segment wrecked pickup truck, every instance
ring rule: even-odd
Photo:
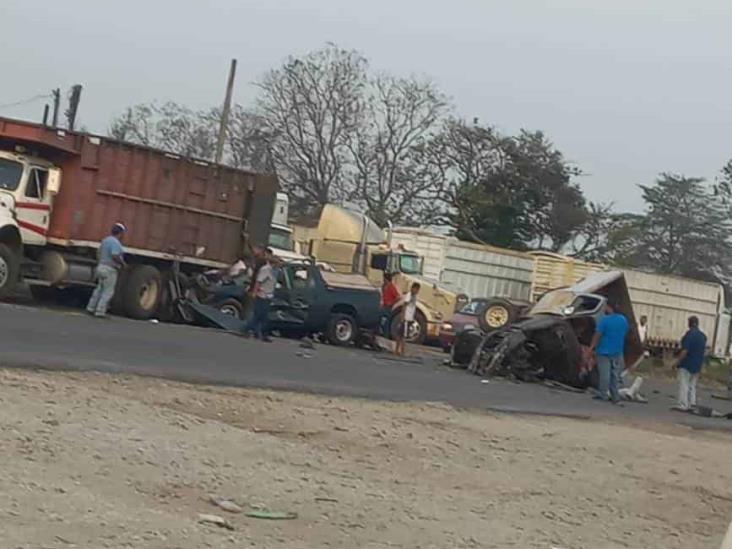
[[[292,261],[278,267],[278,279],[271,305],[268,320],[268,328],[284,335],[299,337],[321,333],[326,340],[335,345],[346,346],[363,340],[362,335],[375,332],[378,326],[380,313],[380,292],[362,275],[329,272],[310,261]],[[198,300],[187,300],[186,304],[195,314],[195,320],[205,325],[211,325],[235,332],[242,332],[246,324],[246,311],[248,307],[247,284],[223,286],[205,303]]]
[[[593,273],[573,286],[549,291],[519,320],[502,329],[485,334],[474,330],[461,333],[453,346],[452,359],[454,365],[463,367],[480,376],[508,376],[524,381],[551,380],[579,388],[597,385],[597,377],[594,358],[589,348],[598,322],[602,317],[607,299],[612,300],[627,319],[631,328],[626,338],[625,355],[626,368],[634,365],[642,358],[643,352],[624,275],[619,271]]]

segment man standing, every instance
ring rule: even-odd
[[[638,332],[641,343],[645,346],[647,338],[648,324],[648,320],[646,315],[642,315],[639,320],[638,328]]]
[[[391,312],[394,305],[399,301],[400,297],[399,291],[395,283],[393,282],[391,274],[385,272],[383,276],[383,280],[381,296],[381,313],[380,322],[383,336],[388,338],[390,335],[390,326]]]
[[[409,335],[411,324],[415,322],[417,306],[418,296],[421,286],[417,281],[411,284],[410,291],[404,297],[404,304],[400,316],[401,319],[399,332],[396,339],[395,354],[399,356],[404,356],[405,352],[405,342]]]
[[[591,345],[591,349],[596,352],[599,378],[598,394],[593,398],[604,401],[608,400],[608,390],[612,402],[617,405],[620,400],[619,390],[620,386],[620,377],[624,367],[624,354],[625,340],[629,327],[627,320],[623,315],[618,312],[615,304],[608,299],[605,306],[605,314],[598,324]]]
[[[276,280],[272,265],[272,250],[267,247],[262,257],[262,263],[259,267],[255,276],[253,285],[250,291],[250,295],[253,299],[253,315],[251,319],[244,328],[244,334],[248,335],[253,332],[255,336],[262,341],[267,342],[271,342],[268,333],[267,324],[271,301],[274,295]]]
[[[682,411],[688,411],[696,406],[696,386],[702,367],[704,359],[707,339],[705,334],[699,328],[699,318],[691,315],[688,319],[688,329],[681,341],[682,350],[676,363],[679,385],[678,404],[673,408]]]
[[[87,306],[87,312],[99,318],[106,317],[109,304],[114,295],[119,272],[125,265],[123,250],[121,240],[127,228],[120,222],[114,224],[111,230],[111,234],[102,240],[98,252],[98,263],[95,273],[97,285]]]

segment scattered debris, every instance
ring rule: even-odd
[[[232,530],[236,529],[225,519],[217,515],[207,514],[198,514],[198,522],[205,524],[212,524],[225,529]]]
[[[300,340],[300,347],[306,349],[314,350],[315,349],[315,345],[313,341],[309,338],[305,337]]]
[[[160,323],[159,322],[159,320],[154,318],[150,319],[149,318],[149,322],[156,324]]]
[[[314,354],[303,351],[298,351],[296,354],[296,356],[307,359],[313,358]]]
[[[269,520],[290,520],[295,519],[298,517],[297,513],[291,512],[283,512],[263,510],[251,510],[253,511],[246,512],[245,516],[252,518],[264,519]]]
[[[210,495],[209,500],[211,504],[215,505],[225,511],[232,513],[241,513],[244,511],[240,506],[230,499],[219,496]]]
[[[640,389],[643,383],[644,379],[643,377],[639,376],[635,378],[632,384],[629,388],[623,388],[619,390],[620,396],[626,400],[634,402],[646,403],[649,401],[640,393]]]
[[[327,497],[316,497],[315,500],[317,502],[322,502],[337,503],[339,499]]]
[[[489,384],[490,382],[490,380],[488,379],[482,379],[481,382],[483,384]]]

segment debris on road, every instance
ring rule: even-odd
[[[315,345],[312,339],[305,337],[300,340],[300,344],[299,345],[301,348],[313,350],[315,349]]]
[[[242,513],[244,509],[230,499],[219,496],[215,496],[211,495],[209,498],[210,503],[220,508],[225,511],[232,513]]]
[[[297,513],[293,512],[284,512],[264,510],[253,510],[245,513],[245,516],[252,518],[264,519],[267,520],[292,520],[298,518]]]
[[[198,522],[204,524],[211,524],[229,530],[235,530],[234,526],[229,523],[226,519],[217,515],[209,514],[198,514]]]

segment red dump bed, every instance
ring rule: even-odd
[[[0,148],[44,158],[62,169],[61,190],[54,200],[48,235],[50,243],[75,246],[98,241],[105,236],[115,221],[122,221],[129,229],[125,244],[129,251],[147,252],[193,256],[197,247],[204,249],[201,259],[218,262],[229,262],[239,254],[245,242],[264,243],[267,239],[277,188],[276,177],[184,158],[153,149],[86,134],[66,131],[0,117]]]

